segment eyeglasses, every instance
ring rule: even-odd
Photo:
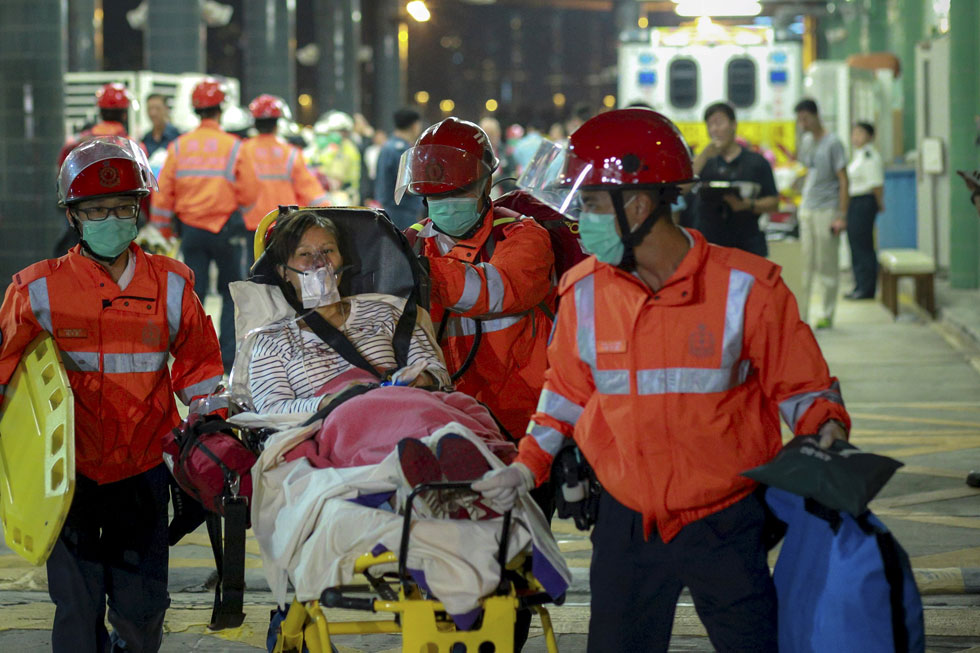
[[[135,204],[109,207],[91,207],[83,209],[77,207],[73,209],[73,213],[77,216],[88,221],[101,221],[111,216],[121,219],[135,219],[139,213],[139,205]]]

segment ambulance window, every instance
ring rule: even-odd
[[[695,107],[698,100],[698,67],[695,61],[688,59],[676,59],[669,64],[669,91],[670,101],[673,107],[683,109]]]
[[[727,82],[728,98],[731,104],[739,109],[752,106],[756,100],[756,64],[751,58],[736,58],[729,61],[727,68]]]

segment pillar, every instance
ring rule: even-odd
[[[102,69],[102,0],[72,0],[68,5],[68,70],[87,72]]]
[[[360,0],[314,0],[317,38],[320,53],[318,82],[319,112],[338,110],[351,114],[360,111],[360,80],[357,56],[361,38],[361,21]]]
[[[638,20],[640,16],[640,3],[635,0],[617,0],[614,7],[615,15],[615,25],[617,34],[627,30],[634,30],[638,28]]]
[[[888,50],[888,31],[886,3],[881,0],[865,0],[865,9],[864,34],[862,38],[862,51],[869,52],[882,52]]]
[[[147,20],[144,32],[144,69],[160,73],[172,73],[205,72],[206,28],[202,18],[200,0],[147,0],[148,4]]]
[[[905,150],[915,149],[916,139],[915,72],[915,46],[924,37],[923,12],[924,0],[888,0],[888,24],[891,47],[891,51],[899,57],[901,65],[901,75],[900,80],[903,100],[902,137]]]
[[[295,108],[296,97],[295,50],[296,46],[295,25],[295,0],[251,0],[243,5],[243,30],[244,34],[242,94],[242,104],[246,105],[259,94],[268,93],[284,98],[289,105]]]
[[[974,118],[980,105],[980,85],[975,74],[964,73],[980,69],[980,51],[976,37],[980,11],[976,2],[951,2],[950,7],[950,83],[949,122],[951,129],[949,148],[949,173],[951,180],[950,205],[950,281],[953,288],[978,288],[980,284],[980,221],[962,182],[955,170],[974,170],[978,164]]]
[[[55,182],[57,175],[57,157],[64,140],[64,76],[67,66],[67,0],[3,0],[0,4],[0,198],[0,278],[4,287],[13,273],[34,262],[51,256],[56,241],[65,226],[64,212],[55,208]]]
[[[399,0],[373,0],[376,4],[375,40],[373,44],[374,82],[374,102],[375,112],[373,125],[390,133],[394,126],[392,114],[404,105],[403,81],[400,68],[399,49]],[[407,29],[404,36],[407,38]]]

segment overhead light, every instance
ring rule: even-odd
[[[491,99],[486,100],[485,107],[488,112],[495,112],[498,108],[498,103],[496,99]]]
[[[563,107],[566,103],[566,97],[563,93],[559,92],[553,95],[553,102],[556,107]]]
[[[449,113],[455,108],[455,104],[453,100],[449,99],[444,99],[440,101],[439,107],[441,111],[445,113]]]
[[[419,104],[425,104],[429,101],[430,97],[429,92],[422,90],[415,93],[415,101]]]
[[[760,14],[762,10],[760,2],[753,0],[679,0],[675,9],[676,13],[681,16],[693,17],[700,16],[714,16],[718,17],[737,16],[755,16]]]
[[[418,22],[427,22],[431,17],[429,10],[423,0],[412,0],[406,4],[406,11],[412,18]]]
[[[607,108],[614,108],[616,104],[616,97],[610,94],[603,97],[602,104]]]

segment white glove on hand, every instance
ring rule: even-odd
[[[473,490],[481,493],[492,505],[496,509],[502,512],[512,509],[519,495],[527,492],[534,487],[534,475],[528,467],[521,463],[516,462],[506,467],[489,471],[478,481],[474,482],[471,486]]]

